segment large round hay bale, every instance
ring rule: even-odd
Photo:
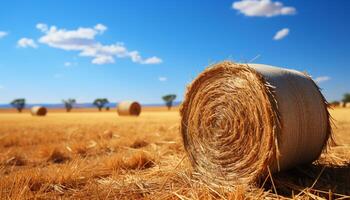
[[[339,107],[345,107],[345,103],[344,102],[340,102],[339,105]]]
[[[46,108],[42,106],[33,106],[31,109],[31,114],[34,116],[45,116],[47,113],[47,108]]]
[[[138,102],[134,101],[122,101],[124,102],[120,102],[117,107],[117,111],[120,116],[138,116],[141,112],[141,106]]]
[[[346,108],[350,108],[350,102],[347,102],[346,104],[345,102],[345,106]]]
[[[210,67],[200,74],[189,86],[180,110],[181,116],[181,131],[185,148],[193,167],[203,179],[213,184],[223,185],[244,184],[255,183],[268,175],[269,168],[272,173],[281,170],[288,169],[300,164],[310,163],[319,157],[331,135],[331,128],[327,104],[314,81],[307,75],[298,71],[257,64],[238,64],[230,62],[222,62]]]

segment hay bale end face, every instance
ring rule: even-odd
[[[189,86],[180,110],[181,118],[181,131],[185,148],[193,167],[201,176],[205,180],[212,184],[221,185],[246,184],[256,183],[267,175],[269,169],[273,172],[288,169],[300,164],[310,163],[318,158],[331,136],[331,129],[327,104],[317,86],[309,76],[297,71],[257,64],[238,64],[230,62],[221,62],[207,69],[198,76]]]
[[[45,116],[47,113],[47,108],[40,106],[35,106],[31,108],[31,114],[34,116]]]
[[[139,116],[141,112],[141,106],[138,102],[134,101],[122,101],[124,102],[120,102],[117,107],[117,111],[120,116]]]

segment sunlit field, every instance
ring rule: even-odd
[[[267,177],[265,181],[256,186],[236,186],[232,188],[212,188],[202,183],[200,179],[192,170],[182,145],[179,129],[180,118],[177,107],[168,112],[165,108],[145,108],[139,117],[119,117],[115,110],[99,112],[92,109],[73,110],[70,114],[60,110],[49,110],[48,116],[42,117],[32,116],[26,111],[20,114],[10,110],[0,110],[0,199],[57,198],[104,199],[207,199],[214,198],[229,199],[262,198],[266,197],[277,198],[316,199],[320,197],[328,199],[343,198],[350,198],[350,109],[336,108],[331,111],[335,123],[334,132],[338,146],[332,148],[322,155],[318,162]]]

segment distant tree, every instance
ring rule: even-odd
[[[95,99],[93,103],[93,105],[95,105],[98,109],[100,112],[104,106],[109,103],[108,99],[104,98],[97,98],[99,99]]]
[[[334,100],[336,101],[331,101],[330,104],[339,104],[341,102]]]
[[[333,101],[329,103],[331,107],[332,106],[335,107],[335,106],[339,106],[340,104],[340,102],[338,101]]]
[[[106,108],[106,111],[109,111],[110,109],[110,107],[108,105]]]
[[[16,99],[11,102],[10,104],[15,108],[19,111],[17,112],[22,112],[22,111],[25,107],[25,103],[26,105],[25,101],[27,101],[23,98],[19,98],[21,99]]]
[[[170,110],[173,104],[173,102],[176,98],[176,95],[174,94],[168,94],[170,95],[166,95],[161,98],[165,101],[166,107],[167,105],[168,110]]]
[[[62,100],[64,104],[66,111],[69,112],[73,109],[73,105],[77,102],[76,101],[75,99],[69,99],[65,100]]]
[[[342,100],[345,104],[346,103],[350,102],[350,93],[345,93]]]

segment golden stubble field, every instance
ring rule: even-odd
[[[49,110],[49,114],[45,117],[34,117],[25,112],[20,114],[7,111],[0,112],[0,199],[57,199],[61,198],[82,199],[231,199],[291,198],[300,199],[323,199],[350,198],[350,109],[336,109],[330,111],[335,121],[334,133],[339,146],[333,147],[316,162],[306,166],[301,166],[286,172],[275,174],[256,186],[236,186],[232,188],[213,188],[202,183],[193,171],[183,149],[179,128],[180,117],[177,109],[167,112],[165,108],[157,108],[144,110],[139,117],[119,117],[115,111],[93,112],[89,110],[74,111],[70,113]]]

